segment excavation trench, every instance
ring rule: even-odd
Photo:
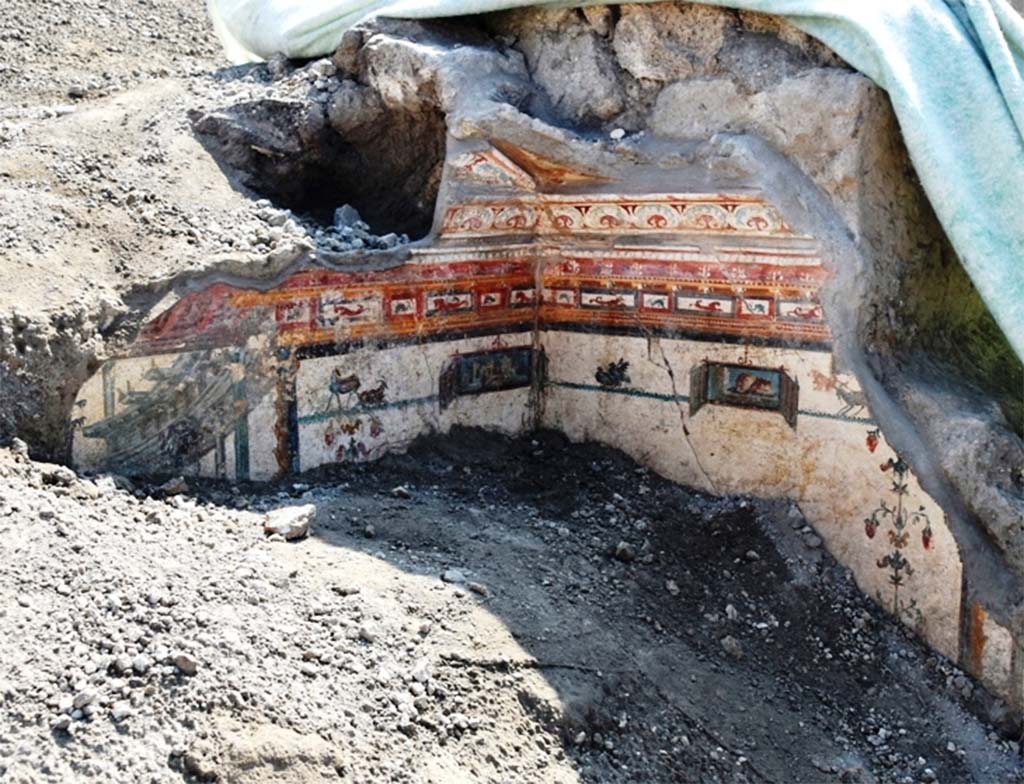
[[[333,588],[348,609],[361,608],[388,639],[401,620],[379,610],[380,598],[393,595],[406,609],[405,628],[433,627],[414,654],[431,656],[440,714],[471,716],[480,721],[445,738],[457,750],[471,743],[494,754],[484,768],[541,764],[542,776],[570,781],[686,780],[697,772],[729,781],[812,781],[853,768],[876,773],[877,760],[893,757],[895,774],[922,756],[940,777],[966,781],[995,761],[969,747],[967,756],[943,754],[954,702],[990,720],[1005,709],[979,686],[967,698],[945,681],[957,672],[944,660],[929,666],[930,651],[859,592],[849,573],[821,547],[794,505],[738,498],[718,498],[677,486],[613,449],[594,443],[575,443],[550,430],[512,438],[477,429],[454,428],[448,435],[419,438],[403,453],[369,464],[334,464],[267,486],[190,481],[201,504],[267,506],[315,503],[318,511],[308,540],[275,545],[275,560]],[[514,754],[498,752],[509,717],[524,716],[531,741]],[[416,743],[448,732],[428,711],[403,731]],[[393,708],[387,694],[363,693],[384,726]],[[882,751],[867,738],[881,727],[905,730]],[[973,730],[959,727],[957,738],[971,738]]]
[[[78,465],[130,473],[162,471],[239,480],[269,480],[335,463],[372,461],[405,449],[419,437],[474,425],[511,436],[550,427],[575,440],[612,445],[672,481],[722,494],[739,493],[794,501],[838,560],[851,569],[860,587],[950,659],[959,661],[1013,703],[1018,700],[1017,643],[1005,618],[1013,585],[995,578],[1001,570],[992,547],[955,513],[936,471],[919,481],[910,466],[928,455],[849,344],[857,313],[847,295],[856,271],[856,254],[830,209],[803,210],[817,192],[788,161],[753,139],[734,137],[692,148],[690,163],[610,163],[599,178],[592,168],[573,189],[545,184],[555,163],[506,142],[449,139],[446,174],[430,237],[375,263],[373,253],[340,264],[310,255],[259,286],[212,276],[192,283],[176,303],[152,314],[122,355],[108,362],[83,386],[75,406],[82,423],[73,443]],[[707,165],[721,168],[709,190]]]

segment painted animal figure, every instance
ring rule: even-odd
[[[815,388],[824,391],[834,391],[844,404],[836,414],[840,416],[852,413],[861,413],[867,406],[866,397],[862,391],[853,389],[834,375],[826,375],[816,370],[812,370],[812,377]]]
[[[351,394],[360,388],[361,382],[357,374],[353,374],[342,377],[340,369],[335,368],[332,372],[329,388],[332,394],[339,395]]]
[[[361,382],[357,374],[352,374],[343,377],[339,368],[335,368],[332,372],[328,385],[330,395],[328,405],[329,408],[336,404],[339,408],[342,406],[342,399],[349,396],[357,391],[361,386]]]
[[[769,396],[773,394],[772,388],[772,384],[770,380],[751,373],[741,373],[737,376],[733,387],[730,391],[737,394],[746,395],[750,395]]]
[[[705,304],[702,300],[698,300],[693,304],[696,309],[708,312],[717,313],[722,312],[722,303],[719,301],[713,301]]]
[[[608,297],[602,297],[594,297],[593,302],[596,304],[609,307],[621,307],[625,306],[624,298],[620,296],[612,298]]]
[[[358,398],[361,404],[366,405],[375,405],[384,402],[387,386],[386,382],[381,380],[376,388],[364,390],[358,394]]]
[[[832,391],[836,389],[837,378],[833,375],[826,375],[817,370],[812,370],[811,372],[814,388],[823,391]]]
[[[836,393],[845,405],[836,413],[840,415],[860,413],[866,408],[867,404],[866,397],[862,391],[852,389],[841,381],[837,380],[835,388]]]
[[[811,320],[820,318],[821,314],[821,310],[820,306],[816,306],[810,308],[796,307],[791,310],[792,315],[796,316],[805,320]]]
[[[629,362],[621,358],[619,361],[610,363],[606,366],[600,367],[595,371],[595,378],[602,387],[609,388],[617,388],[625,384],[632,383],[628,373]]]
[[[433,300],[435,310],[443,312],[448,312],[458,310],[464,308],[464,304],[463,300],[457,297],[446,298],[442,297],[438,297]]]
[[[335,304],[333,307],[338,314],[345,316],[352,317],[360,315],[364,313],[365,309],[364,305],[358,305],[351,307],[340,304]]]

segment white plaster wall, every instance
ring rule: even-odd
[[[598,386],[593,374],[598,366],[623,359],[628,360],[629,389],[672,396],[674,387],[665,362],[673,369],[676,395],[689,396],[689,369],[705,359],[734,362],[745,354],[742,346],[545,331],[541,338],[549,359],[549,380],[542,421],[545,426],[561,429],[574,441],[593,439],[614,446],[674,481],[716,492],[790,498],[796,502],[836,558],[851,569],[860,587],[891,610],[892,592],[887,570],[879,568],[876,561],[891,550],[884,525],[871,540],[866,536],[863,521],[882,499],[892,505],[891,474],[879,468],[893,453],[882,439],[872,454],[865,445],[866,433],[875,426],[869,422],[847,422],[800,413],[795,431],[779,413],[707,404],[691,418],[688,403],[599,390],[570,388],[559,383]],[[911,530],[909,542],[902,550],[915,569],[899,596],[921,613],[907,612],[904,618],[943,653],[955,659],[958,653],[961,569],[957,548],[938,507],[909,476],[909,493],[904,502],[907,507],[924,506],[934,534],[930,550],[922,548],[921,525]],[[753,365],[783,366],[800,381],[800,409],[833,413],[846,404],[831,391],[814,388],[814,372],[830,375],[831,358],[827,353],[760,348],[745,352]]]
[[[993,620],[990,616],[986,616],[983,626],[984,646],[981,661],[981,680],[991,689],[999,694],[1013,694],[1018,692],[1013,683],[1013,640],[1008,630]]]
[[[249,403],[250,408],[247,419],[248,433],[249,478],[255,481],[264,481],[273,479],[279,474],[279,466],[275,450],[277,446],[276,431],[277,414],[275,403],[275,394],[273,390],[254,401],[250,398]]]
[[[887,607],[892,607],[892,588],[877,561],[891,550],[884,525],[872,540],[865,536],[863,521],[882,500],[892,505],[891,476],[878,468],[894,454],[882,437],[873,453],[864,445],[867,432],[875,427],[866,411],[848,405],[859,393],[852,378],[834,375],[830,353],[677,340],[549,331],[539,337],[548,358],[550,384],[545,391],[540,425],[564,431],[573,441],[596,440],[618,448],[672,480],[714,492],[789,498],[797,502],[835,557],[852,570],[860,587]],[[437,398],[440,372],[454,354],[530,345],[533,335],[523,333],[361,350],[300,362],[295,382],[299,422],[299,467],[303,470],[338,460],[338,446],[352,438],[363,447],[355,456],[343,454],[342,459],[370,460],[405,448],[419,435],[446,432],[455,425],[478,426],[515,435],[533,426],[532,392],[527,388],[458,397],[442,412]],[[922,548],[919,527],[912,530],[904,551],[915,569],[900,596],[920,612],[903,616],[937,649],[954,659],[958,653],[961,571],[958,551],[940,510],[910,476],[907,507],[924,506],[934,534],[930,550]],[[795,430],[777,413],[707,404],[692,418],[689,413],[690,369],[706,359],[784,368],[800,385],[798,422]],[[249,476],[255,480],[271,479],[278,474],[276,389],[255,377],[249,385]],[[1006,631],[987,620],[983,677],[997,689],[1011,678],[1012,643]],[[119,359],[113,369],[116,390],[146,391],[154,383],[145,376],[150,369],[170,367],[178,354]],[[359,410],[357,395],[331,401],[328,381],[336,367],[343,376],[358,374],[363,392],[385,382],[384,407]],[[82,389],[75,413],[89,423],[103,418],[103,373],[96,373]],[[599,389],[595,369],[623,359],[629,362],[627,391],[647,394],[617,394]],[[74,441],[75,462],[84,468],[99,467],[105,454],[105,441],[85,438],[79,430]],[[226,437],[226,476],[235,477],[234,435]],[[185,471],[215,475],[213,452]],[[830,418],[847,408],[853,422]],[[359,423],[351,437],[340,428]]]
[[[493,349],[497,343],[494,335],[460,340],[398,346],[382,349],[368,348],[337,356],[305,360],[300,365],[296,381],[296,393],[299,421],[299,461],[301,470],[336,461],[338,445],[353,440],[364,447],[359,454],[344,459],[368,460],[377,458],[388,452],[404,451],[415,438],[428,433],[445,433],[455,425],[476,426],[509,434],[522,433],[531,426],[530,389],[523,388],[455,398],[443,412],[437,399],[440,372],[454,355]],[[390,407],[359,409],[358,397],[354,393],[341,399],[340,409],[357,409],[350,413],[339,413],[339,399],[332,400],[329,387],[331,375],[336,368],[342,376],[358,375],[362,383],[361,390],[376,388],[382,381],[386,383],[385,400]],[[496,340],[503,347],[530,346],[532,339],[530,334],[508,334]],[[344,433],[342,427],[359,427],[353,434]]]

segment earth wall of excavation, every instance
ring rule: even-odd
[[[844,320],[829,317],[830,301],[845,295],[827,241],[795,227],[815,224],[814,216],[792,221],[788,210],[800,210],[800,172],[779,156],[776,162],[756,139],[718,140],[687,156],[658,159],[659,139],[650,139],[648,162],[582,167],[545,157],[541,151],[481,135],[450,139],[433,232],[396,261],[364,260],[340,266],[307,259],[261,286],[225,280],[198,281],[176,301],[160,303],[131,346],[102,365],[77,396],[74,456],[79,467],[135,473],[180,473],[243,480],[269,480],[335,462],[366,461],[407,447],[414,439],[466,424],[518,435],[541,426],[615,446],[671,479],[719,494],[749,494],[792,499],[836,558],[850,568],[859,585],[945,655],[962,662],[1011,703],[1019,701],[1018,642],[968,591],[959,549],[942,508],[922,487],[874,418],[867,396],[835,342]]]

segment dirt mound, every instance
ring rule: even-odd
[[[75,477],[69,470],[0,453],[0,527],[2,531],[0,653],[6,663],[4,708],[0,724],[0,770],[15,781],[137,780],[571,781],[1013,781],[1021,769],[1010,747],[985,720],[1000,719],[999,705],[949,663],[936,658],[878,610],[831,560],[795,510],[741,499],[715,499],[674,486],[608,448],[570,444],[549,432],[514,441],[475,430],[422,442],[373,466],[336,467],[281,486],[243,489],[205,483],[193,497],[188,480],[128,489],[125,479]],[[309,537],[292,543],[263,533],[264,510],[308,503],[318,507]]]

